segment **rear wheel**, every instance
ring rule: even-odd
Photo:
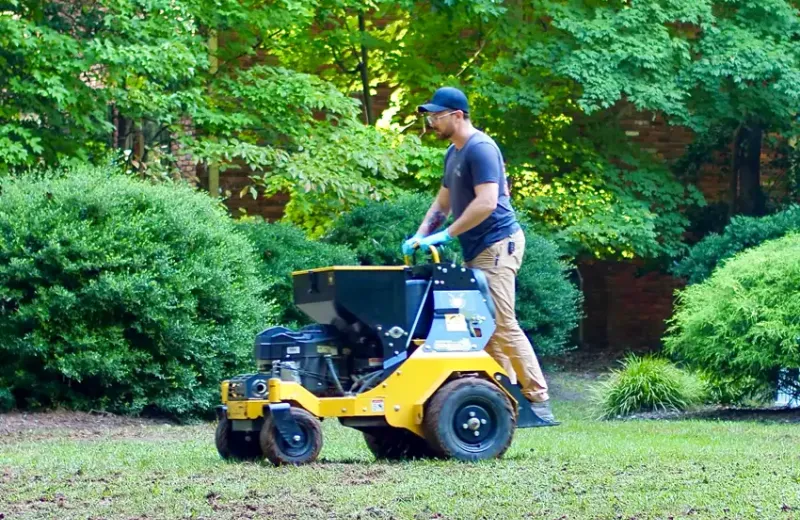
[[[300,465],[312,462],[318,457],[323,445],[321,425],[319,420],[307,411],[296,407],[290,407],[289,412],[299,428],[299,432],[291,444],[286,441],[278,430],[273,416],[269,415],[264,421],[260,435],[260,446],[265,456],[275,465],[289,464],[294,465]]]
[[[258,432],[245,432],[233,431],[231,421],[226,418],[222,418],[218,423],[215,434],[215,443],[218,452],[223,459],[230,460],[258,460],[264,457],[258,439]]]
[[[367,447],[378,460],[397,460],[427,458],[436,456],[435,452],[424,439],[405,429],[388,427],[374,429],[363,433]]]
[[[423,422],[425,434],[432,447],[443,456],[470,461],[502,457],[510,446],[516,427],[516,417],[510,401],[504,393],[492,383],[476,377],[469,377],[449,382],[438,390],[430,400]]]

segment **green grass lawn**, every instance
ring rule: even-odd
[[[497,518],[589,519],[748,518],[800,519],[800,425],[735,421],[595,421],[587,404],[576,397],[584,384],[579,378],[554,375],[554,411],[564,424],[554,428],[519,430],[511,448],[503,460],[469,464],[450,461],[375,463],[358,433],[325,420],[325,444],[320,460],[312,466],[277,468],[264,464],[222,462],[213,446],[213,425],[174,426],[136,422],[118,424],[112,419],[93,418],[66,430],[46,419],[24,428],[8,426],[11,416],[0,416],[0,488],[0,519],[56,518],[61,519],[261,518],[460,519]]]

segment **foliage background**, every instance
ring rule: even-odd
[[[785,210],[763,217],[735,216],[721,233],[712,233],[705,237],[691,248],[686,255],[673,268],[673,273],[684,278],[691,284],[699,283],[707,279],[715,269],[727,260],[743,250],[757,246],[769,240],[779,238],[800,229],[800,208],[796,205],[790,205]]]
[[[252,181],[238,193],[213,193],[222,197],[264,197],[283,191],[291,196],[284,219],[304,232],[305,238],[290,228],[237,227],[252,233],[262,255],[261,268],[286,272],[296,258],[273,256],[272,234],[288,241],[295,252],[332,260],[346,253],[306,239],[349,246],[359,262],[397,262],[397,244],[419,224],[411,218],[439,186],[444,146],[425,130],[415,108],[443,84],[461,87],[470,95],[473,122],[496,139],[504,153],[515,206],[530,233],[530,246],[546,258],[540,270],[520,273],[520,319],[534,331],[559,323],[545,334],[559,339],[576,323],[571,310],[580,298],[561,282],[570,264],[592,259],[635,261],[662,268],[687,254],[686,232],[724,227],[734,215],[762,216],[797,200],[800,96],[800,17],[796,0],[659,0],[652,2],[534,0],[526,3],[503,0],[291,0],[266,4],[249,0],[96,0],[76,3],[12,0],[0,3],[0,174],[23,178],[42,168],[113,162],[133,174],[164,182],[187,174],[178,168],[178,157],[188,153],[197,163],[197,172],[244,170]],[[726,232],[700,242],[673,271],[696,284],[733,254],[794,229],[792,208],[762,221],[734,219]],[[693,131],[695,140],[680,161],[666,163],[627,139],[620,122],[633,112],[656,113]],[[733,155],[723,172],[731,192],[709,208],[699,190],[700,172],[720,151]],[[774,151],[773,165],[786,172],[779,197],[768,200],[760,171],[765,143]],[[280,302],[281,319],[299,319],[285,302],[286,287],[262,274]],[[387,209],[387,219],[371,204],[389,202],[410,210]],[[556,319],[538,297],[562,302]],[[390,106],[381,113],[374,104],[386,95]],[[344,226],[348,218],[371,226]]]

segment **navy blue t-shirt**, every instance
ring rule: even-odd
[[[486,248],[514,233],[520,228],[509,198],[506,194],[506,178],[502,155],[494,140],[481,131],[476,131],[459,151],[452,143],[446,153],[442,185],[449,189],[451,208],[454,218],[458,219],[470,203],[475,197],[475,186],[482,183],[490,182],[499,183],[498,205],[491,215],[475,227],[458,236],[463,252],[465,261],[470,261]]]

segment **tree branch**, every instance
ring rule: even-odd
[[[464,66],[456,75],[456,77],[460,77],[475,61],[479,56],[483,50],[489,37],[484,37],[481,42],[477,50],[468,61]]]

